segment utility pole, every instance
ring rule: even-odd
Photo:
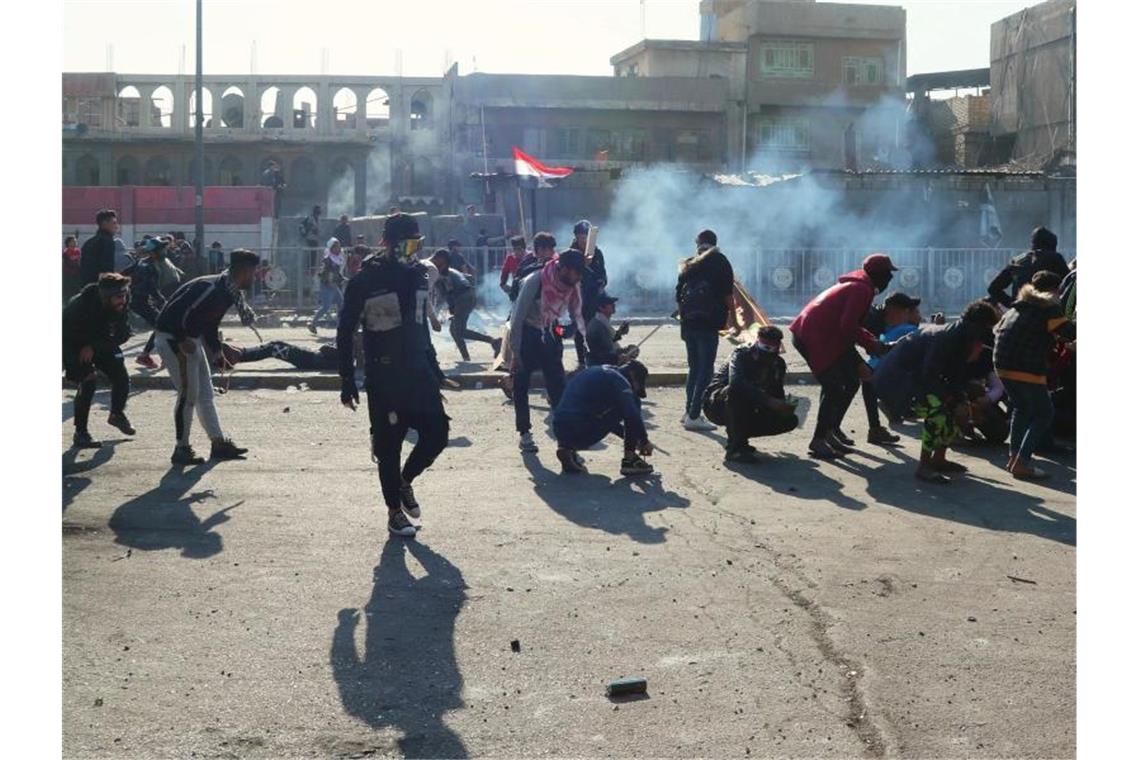
[[[196,253],[200,256],[204,245],[204,160],[203,127],[204,118],[203,105],[203,69],[202,62],[203,50],[202,37],[203,33],[202,22],[202,0],[196,0],[196,59],[195,92],[196,113],[195,124],[195,229],[196,244],[198,249]]]

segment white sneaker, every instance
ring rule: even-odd
[[[695,418],[686,417],[683,421],[683,426],[686,430],[695,431],[708,431],[715,430],[716,426],[704,418],[703,414]]]
[[[521,433],[519,440],[519,451],[526,453],[535,453],[539,450],[537,445],[534,441],[531,432]]]

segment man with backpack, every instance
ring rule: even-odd
[[[540,232],[535,235],[533,241],[533,253],[526,253],[519,260],[512,274],[511,281],[507,292],[512,304],[517,300],[521,282],[529,275],[540,270],[554,255],[556,247],[556,240],[550,232]]]
[[[681,422],[686,430],[707,431],[715,429],[715,425],[707,421],[702,414],[702,404],[705,391],[713,375],[720,330],[724,328],[733,310],[733,296],[734,274],[730,263],[717,246],[717,236],[711,229],[701,230],[696,239],[697,253],[681,262],[676,289],[676,298],[681,325],[681,336],[686,346],[688,373],[686,385],[686,406]]]
[[[1056,234],[1044,227],[1037,227],[1031,235],[1031,250],[1021,254],[1011,260],[1009,264],[998,273],[988,286],[988,293],[992,301],[1007,309],[1012,307],[1022,288],[1029,283],[1036,273],[1042,271],[1054,272],[1062,281],[1069,273],[1069,268],[1063,256],[1057,252],[1058,239]]]

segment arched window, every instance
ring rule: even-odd
[[[244,93],[238,86],[231,86],[222,93],[220,108],[216,109],[220,112],[220,125],[228,128],[241,128],[244,124],[244,118],[245,98]]]
[[[96,186],[100,185],[100,170],[98,160],[89,154],[85,154],[76,161],[75,168],[75,184],[82,186]]]
[[[428,129],[431,127],[432,109],[432,98],[427,92],[420,90],[413,96],[410,107],[410,130]]]
[[[315,118],[317,111],[317,98],[315,92],[307,86],[298,89],[294,95],[292,106],[293,117],[292,126],[296,128],[313,128],[315,124]]]
[[[281,90],[276,85],[263,90],[260,100],[260,115],[259,122],[263,128],[280,128],[284,126],[284,121],[282,117]]]
[[[215,184],[213,170],[213,161],[207,156],[204,163],[205,167],[204,185],[210,185]],[[187,184],[192,185],[196,183],[196,171],[197,165],[196,158],[192,158],[188,163],[187,180]]]
[[[154,156],[146,162],[142,185],[153,185],[168,186],[172,184],[172,168],[168,159],[163,156]]]
[[[335,128],[355,129],[357,125],[358,104],[356,93],[346,87],[337,91],[333,98],[333,124]]]
[[[218,184],[224,186],[238,186],[243,184],[242,168],[242,162],[237,156],[229,155],[223,158],[219,165],[219,171]]]
[[[366,95],[365,112],[366,123],[369,128],[375,128],[387,126],[389,122],[390,108],[390,101],[387,92],[381,88],[375,88]]]
[[[342,214],[354,215],[356,208],[356,197],[355,170],[349,161],[343,158],[339,158],[332,163],[331,172],[332,180],[329,187],[325,204],[326,215],[330,217],[336,217]]]
[[[124,156],[117,161],[116,172],[116,178],[118,186],[136,185],[140,184],[140,170],[138,160],[132,156]]]
[[[141,123],[141,97],[137,88],[133,86],[127,86],[120,91],[117,97],[117,116],[121,126],[132,127],[139,127]]]
[[[212,122],[214,113],[212,98],[212,94],[209,89],[203,87],[203,123],[204,127],[208,127],[213,126]],[[196,125],[197,111],[196,92],[191,88],[188,109],[188,126],[192,128]]]
[[[153,91],[150,101],[150,115],[149,126],[169,128],[172,122],[174,99],[171,90],[164,85],[159,87]]]
[[[294,160],[286,177],[289,187],[289,194],[307,203],[316,201],[317,190],[316,175],[316,167],[312,160],[305,156],[300,156]]]
[[[420,157],[414,160],[412,164],[411,191],[411,195],[424,196],[428,196],[433,195],[434,181],[434,168],[430,160]]]

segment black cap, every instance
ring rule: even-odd
[[[585,271],[585,256],[580,250],[569,248],[558,254],[558,265],[576,270],[581,273]]]
[[[229,265],[230,269],[244,267],[257,266],[260,262],[260,258],[258,254],[247,249],[242,248],[232,249],[229,255]]]
[[[596,302],[599,306],[603,306],[617,303],[618,298],[610,295],[604,291],[596,297]]]
[[[884,301],[884,306],[898,308],[908,310],[918,307],[921,303],[921,299],[910,297],[901,292],[894,292],[887,297]]]
[[[392,246],[409,239],[421,238],[418,223],[414,217],[405,213],[395,213],[387,218],[384,223],[383,236],[385,241]]]
[[[781,342],[783,339],[783,334],[781,330],[774,325],[766,325],[758,330],[757,335],[758,339],[760,339],[771,342]]]

